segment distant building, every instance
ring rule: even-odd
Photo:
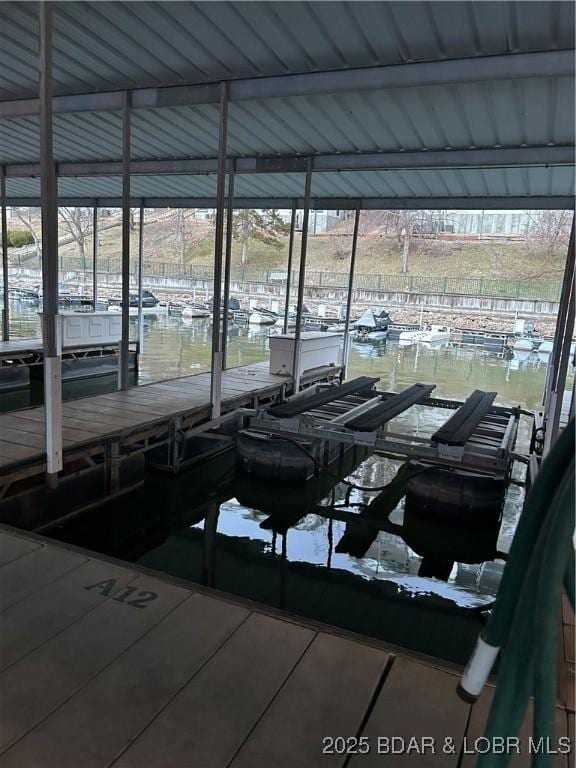
[[[327,232],[337,224],[345,219],[347,211],[341,210],[311,210],[309,217],[309,234],[321,234]],[[296,215],[296,221],[295,225],[297,230],[301,230],[303,223],[303,210],[297,210]],[[285,223],[290,223],[291,217],[291,210],[280,210],[279,215]]]
[[[525,210],[490,211],[477,210],[447,210],[445,211],[429,211],[423,214],[421,220],[417,221],[416,226],[419,233],[423,234],[448,233],[484,236],[508,236],[527,237],[531,222],[530,213]]]
[[[530,213],[525,210],[491,211],[474,210],[460,211],[447,211],[449,217],[454,223],[456,233],[466,233],[482,235],[527,236],[531,223]]]

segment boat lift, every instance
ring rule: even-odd
[[[380,392],[375,389],[378,378],[360,377],[347,383],[308,390],[278,405],[262,409],[242,411],[250,416],[249,430],[296,440],[304,438],[366,447],[374,452],[420,460],[507,478],[511,467],[521,409],[493,405],[496,392],[474,391],[464,403],[431,397],[435,384],[415,384],[399,393]],[[391,432],[386,428],[389,422],[416,404],[453,411],[451,417],[429,438]]]

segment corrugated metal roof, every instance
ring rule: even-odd
[[[385,151],[480,147],[568,145],[574,141],[574,82],[569,78],[559,78],[552,88],[549,80],[503,81],[463,86],[437,86],[362,93],[231,103],[229,110],[228,155],[234,157],[243,156]],[[218,147],[218,106],[204,105],[133,111],[132,120],[132,159],[143,159],[215,157]],[[59,162],[120,160],[122,152],[122,127],[120,114],[116,112],[57,113],[54,119],[55,158]],[[0,163],[37,162],[39,158],[39,123],[37,117],[0,119]]]
[[[117,2],[56,2],[54,42],[54,73],[56,93],[65,94],[141,86],[155,86],[325,70],[526,51],[552,50],[573,47],[574,9],[572,2],[527,2]],[[38,5],[31,2],[5,2],[1,4],[0,47],[0,99],[22,98],[37,95]]]
[[[574,8],[569,2],[198,2],[56,2],[54,68],[56,92],[66,94],[115,88],[153,86],[335,70],[427,60],[433,63],[453,58],[572,48]],[[574,139],[574,77],[530,78],[329,94],[232,101],[229,106],[228,157],[315,155],[513,147],[573,146]],[[313,194],[318,198],[376,198],[404,200],[437,197],[553,197],[574,195],[574,170],[566,167],[466,168],[314,173]],[[132,110],[132,160],[214,158],[218,150],[219,106],[211,103],[150,109]],[[37,95],[37,5],[32,3],[0,2],[0,95],[25,97]],[[56,162],[115,161],[122,159],[122,126],[120,112],[58,112],[54,118],[54,147]],[[213,198],[216,179],[204,176],[133,176],[132,193],[136,198]],[[34,116],[0,119],[0,164],[39,162],[39,120]],[[299,174],[270,174],[237,176],[236,196],[266,200],[301,196],[304,182]],[[60,195],[72,198],[117,197],[120,193],[118,177],[60,179]],[[9,180],[8,191],[14,198],[35,196],[35,181]]]
[[[315,173],[313,177],[312,198],[356,199],[361,198],[378,198],[393,199],[445,197],[461,198],[504,197],[552,196],[554,197],[573,195],[575,182],[574,169],[570,167],[483,169],[450,169]],[[132,177],[131,193],[134,198],[183,198],[214,199],[216,194],[216,176],[158,175]],[[299,198],[303,194],[304,174],[238,174],[235,180],[235,198],[260,198],[271,203],[274,199]],[[63,198],[120,198],[122,191],[122,177],[59,178],[59,195]],[[7,198],[37,198],[40,193],[39,179],[17,179],[7,178]]]

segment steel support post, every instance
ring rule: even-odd
[[[62,446],[61,340],[58,311],[58,204],[56,170],[53,155],[52,65],[52,38],[53,2],[39,2],[40,43],[40,154],[41,180],[43,306],[42,316],[43,328],[44,388],[46,431],[47,474],[49,484],[55,484],[57,476],[63,465]]]
[[[222,367],[224,371],[227,367],[228,335],[229,320],[228,315],[229,308],[231,271],[232,255],[233,221],[234,170],[228,174],[228,198],[226,224],[226,239],[225,258],[224,281],[224,296],[223,303],[224,309],[222,323]]]
[[[94,204],[93,211],[93,311],[95,312],[97,308],[97,277],[98,255],[98,209],[96,204]]]
[[[301,247],[299,270],[299,277],[297,299],[296,324],[294,342],[293,376],[294,380],[294,392],[299,392],[301,371],[301,327],[306,265],[307,246],[309,222],[312,173],[312,165],[311,158],[309,158],[307,164],[305,183]]]
[[[123,101],[123,145],[122,168],[122,299],[122,327],[119,362],[118,379],[118,389],[127,390],[129,386],[129,335],[130,331],[129,318],[130,284],[130,141],[131,137],[130,116],[130,93],[125,91]]]
[[[138,355],[143,351],[144,332],[143,315],[143,275],[144,253],[144,214],[145,212],[143,200],[139,208],[139,230],[138,253]]]
[[[219,119],[219,139],[215,239],[214,276],[212,346],[211,385],[211,396],[212,418],[218,418],[221,413],[222,348],[221,326],[222,288],[222,273],[224,226],[225,191],[226,179],[226,156],[228,112],[228,83],[222,82],[220,86]]]
[[[343,367],[342,374],[342,380],[346,379],[350,349],[350,322],[353,291],[358,236],[360,216],[360,209],[358,205],[355,214],[349,275],[345,321],[345,327],[343,343],[342,362]]]
[[[9,341],[9,286],[8,253],[8,236],[7,215],[6,192],[6,180],[4,168],[0,168],[0,193],[1,215],[2,237],[1,243],[2,253],[3,296],[2,336],[3,341]]]
[[[556,327],[553,350],[549,364],[544,407],[545,431],[544,453],[546,454],[558,436],[569,362],[575,318],[575,236],[573,219],[560,301],[559,314]]]
[[[285,300],[285,308],[283,330],[285,335],[288,331],[290,302],[291,282],[293,256],[294,238],[296,218],[296,207],[295,203],[292,207],[290,226],[289,245],[287,268],[287,274]]]

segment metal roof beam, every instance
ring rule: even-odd
[[[474,57],[436,61],[417,62],[373,67],[231,80],[229,86],[230,102],[353,92],[439,85],[465,84],[473,82],[538,78],[556,78],[574,75],[575,55],[573,50],[560,50]],[[218,103],[218,83],[131,89],[132,109],[144,109],[213,103]],[[113,111],[122,109],[122,91],[99,92],[54,97],[54,112]],[[38,99],[0,101],[0,117],[24,117],[38,114]]]
[[[575,161],[575,146],[566,146],[455,150],[318,155],[311,158],[313,172],[374,170],[393,170],[447,168],[470,168],[566,165],[573,165]],[[132,161],[130,165],[130,175],[191,175],[214,174],[217,170],[217,158],[211,159],[154,160]],[[231,171],[233,166],[236,174],[259,173],[305,173],[308,157],[302,156],[235,158],[227,161],[226,170]],[[122,162],[108,162],[62,163],[57,165],[58,176],[65,177],[118,176],[122,171]],[[6,166],[6,176],[14,178],[34,177],[39,175],[39,166],[34,164],[16,164]]]
[[[357,208],[364,210],[395,210],[406,209],[417,210],[452,209],[493,210],[518,209],[523,210],[562,209],[573,209],[576,201],[573,196],[517,196],[513,197],[473,197],[355,198],[336,198],[316,197],[311,199],[311,208],[318,210],[353,210]],[[142,205],[148,208],[215,208],[217,198],[169,197],[155,198],[149,197],[135,197],[130,201],[133,208]],[[280,197],[278,198],[234,198],[234,208],[264,208],[289,209],[295,206],[300,209],[303,205],[302,198]],[[121,197],[60,197],[58,203],[62,206],[74,206],[121,207]],[[39,197],[12,197],[7,195],[8,206],[38,207]]]

